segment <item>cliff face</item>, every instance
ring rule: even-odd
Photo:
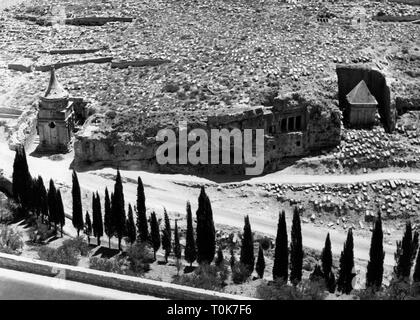
[[[315,105],[309,109],[309,118],[307,135],[308,141],[308,150],[311,151],[334,147],[340,144],[341,136],[341,120],[342,116],[340,110],[336,107],[327,108],[317,105]]]
[[[114,131],[111,126],[112,120],[105,115],[93,114],[86,122],[80,132],[75,135],[74,149],[75,155],[75,161],[76,165],[84,163],[101,163],[105,165],[119,165],[119,163],[132,161],[148,163],[150,159],[154,159],[156,147],[153,139],[152,144],[148,143],[148,138],[143,142],[133,142],[128,139],[127,134]]]
[[[302,154],[307,154],[312,151],[331,148],[340,144],[341,130],[341,124],[342,114],[338,107],[330,99],[317,97],[319,94],[310,89],[310,90],[297,93],[295,92],[287,94],[281,97],[276,97],[274,108],[279,110],[279,112],[283,113],[294,108],[304,110],[306,127],[303,131],[303,147]]]
[[[199,127],[205,130],[210,138],[210,129],[264,129],[264,172],[272,171],[281,166],[286,159],[303,157],[313,151],[335,147],[340,144],[341,126],[341,113],[337,106],[327,99],[316,99],[313,92],[308,94],[292,92],[277,98],[273,107],[257,107],[233,114],[221,114],[217,116],[208,116],[206,123]],[[205,165],[158,165],[156,159],[156,151],[161,143],[152,135],[139,141],[133,141],[128,133],[120,132],[112,127],[112,119],[104,115],[96,114],[89,118],[82,129],[76,136],[74,147],[76,164],[84,163],[109,165],[121,167],[149,169],[170,172],[196,172],[243,174],[244,168],[250,164],[236,165],[209,164]],[[210,146],[213,141],[209,141],[209,151],[208,158],[210,164]],[[150,132],[156,132],[158,128],[148,128]],[[191,146],[195,142],[191,142],[187,144]],[[189,125],[189,130],[195,127]],[[231,139],[231,152],[233,147]]]
[[[337,64],[336,71],[338,79],[338,91],[340,108],[344,111],[346,103],[346,95],[362,80],[364,80],[373,96],[375,97],[378,103],[378,109],[382,123],[387,132],[392,132],[395,128],[395,123],[396,119],[395,114],[395,103],[392,103],[390,89],[388,85],[384,74],[368,65],[360,64],[349,64],[343,65]]]

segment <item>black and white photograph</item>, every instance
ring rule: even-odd
[[[258,319],[264,310],[274,317],[282,305],[294,300],[335,300],[332,305],[344,300],[371,300],[420,300],[420,0],[0,0],[0,300],[95,300],[136,300],[138,313],[154,308],[157,319],[223,318]],[[303,301],[293,307],[305,309]]]

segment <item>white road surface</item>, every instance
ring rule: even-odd
[[[91,300],[154,300],[158,298],[115,290],[61,279],[43,276],[0,268],[0,300]]]

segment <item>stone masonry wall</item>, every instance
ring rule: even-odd
[[[193,300],[204,300],[208,299],[227,300],[241,300],[250,298],[189,287],[163,282],[112,273],[89,269],[36,260],[8,254],[0,253],[0,268],[10,269],[14,270],[52,277],[59,275],[64,275],[66,280],[74,281],[108,288],[118,290],[168,299]]]
[[[224,114],[207,117],[207,126],[201,127],[208,132],[212,129],[264,129],[265,136],[264,147],[265,172],[276,169],[283,159],[300,157],[304,156],[317,149],[334,147],[340,143],[341,123],[341,112],[331,102],[314,100],[296,93],[292,93],[278,98],[274,106],[270,107],[255,107],[245,111],[232,114]],[[175,165],[158,165],[155,160],[155,153],[159,145],[152,136],[142,142],[125,142],[124,133],[108,132],[100,131],[104,126],[105,116],[95,115],[88,120],[80,134],[77,134],[74,146],[76,164],[87,163],[92,163],[122,167],[131,169],[138,168],[170,172],[190,172],[202,173],[243,174],[246,165]]]

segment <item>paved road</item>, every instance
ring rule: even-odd
[[[75,282],[32,274],[10,270],[0,268],[0,300],[90,300],[153,300],[158,298],[153,297],[129,293]]]

